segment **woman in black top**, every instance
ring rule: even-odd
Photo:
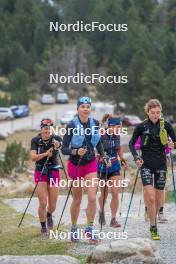
[[[156,224],[156,220],[159,210],[162,205],[163,201],[163,195],[166,179],[167,164],[166,163],[166,153],[165,149],[168,144],[170,148],[176,147],[176,137],[173,129],[170,123],[167,122],[160,118],[162,109],[161,103],[156,99],[151,99],[145,106],[145,111],[148,115],[148,119],[143,122],[136,127],[130,141],[129,146],[131,152],[137,165],[137,166],[141,166],[141,177],[144,188],[144,197],[145,203],[147,207],[147,211],[150,221],[150,231],[152,239],[156,240],[160,239],[157,228]],[[135,143],[140,136],[142,141],[141,146],[142,155],[143,156],[139,157],[135,149]],[[174,143],[168,142],[168,141],[169,136]]]
[[[48,229],[53,229],[53,223],[52,214],[56,208],[56,204],[58,195],[58,186],[60,179],[59,171],[59,167],[57,157],[58,150],[61,145],[61,138],[58,136],[52,135],[50,129],[53,125],[52,119],[43,119],[41,122],[41,129],[40,134],[35,137],[31,139],[31,149],[30,154],[32,161],[35,161],[36,166],[34,175],[35,183],[39,182],[37,188],[37,193],[39,201],[39,205],[38,212],[41,225],[41,235],[44,236],[48,234]],[[44,166],[45,162],[48,157],[49,157],[48,161],[41,176],[41,172]],[[46,225],[46,219],[47,221],[47,228]],[[46,204],[48,199],[48,205]]]
[[[121,163],[126,169],[127,165],[127,161],[123,158],[123,150],[121,146],[120,141],[121,122],[120,117],[113,116],[109,114],[105,114],[102,120],[102,123],[107,123],[108,125],[105,132],[102,136],[102,143],[105,151],[110,161],[110,166],[108,167],[99,160],[98,167],[98,174],[101,180],[105,180],[106,186],[104,187],[100,187],[99,206],[100,206],[99,217],[99,223],[105,226],[106,222],[104,211],[104,203],[106,202],[108,195],[108,184],[111,191],[112,198],[110,203],[111,213],[111,217],[110,226],[116,228],[122,225],[116,220],[116,216],[119,205],[119,191],[121,178],[120,173],[121,167]]]

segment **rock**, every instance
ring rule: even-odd
[[[7,133],[2,134],[2,131],[0,135],[0,140],[6,140],[6,139],[8,135]]]
[[[0,263],[3,264],[36,264],[51,264],[49,263],[58,264],[79,264],[79,262],[78,260],[74,258],[69,256],[57,255],[39,256],[35,255],[37,256],[0,256]]]
[[[125,264],[162,264],[164,263],[162,259],[159,254],[159,253],[154,244],[151,240],[147,239],[139,238],[135,238],[133,239],[129,239],[122,241],[123,240],[116,241],[110,242],[112,243],[106,244],[98,245],[95,249],[88,257],[86,261],[88,261],[85,263],[104,263],[108,264],[112,263]]]
[[[20,186],[18,183],[18,187],[17,185],[15,189],[15,186],[10,192],[9,190],[9,194],[14,195],[22,195],[31,194],[33,190],[35,185],[33,183],[27,182],[25,183],[20,183]]]
[[[33,190],[35,185],[33,183],[27,182],[22,184],[20,184],[22,185],[18,188],[17,193],[22,194],[31,194]]]

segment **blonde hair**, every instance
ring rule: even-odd
[[[159,100],[157,99],[151,99],[145,104],[144,109],[146,113],[148,113],[150,109],[158,107],[161,109],[162,112],[162,106]]]

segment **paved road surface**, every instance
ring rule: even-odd
[[[48,117],[56,121],[57,120],[63,116],[64,112],[72,110],[76,110],[76,108],[75,104],[59,104],[57,105],[51,106],[50,108],[44,111],[36,113],[35,114],[28,117],[17,119],[15,119],[11,121],[6,121],[0,122],[0,134],[6,136],[9,134],[13,133],[14,131],[26,129],[39,129],[40,120],[45,117]],[[127,145],[130,139],[130,136],[126,135],[128,136],[123,136],[121,137],[121,141],[122,145]]]
[[[54,120],[55,120],[59,118],[63,115],[65,111],[74,110],[75,108],[75,104],[62,104],[64,105],[58,104],[59,105],[50,106],[52,107],[44,111],[36,113],[35,114],[28,117],[17,119],[15,119],[11,121],[5,121],[0,123],[0,134],[5,136],[8,134],[13,132],[13,131],[26,129],[30,128],[35,129],[39,129],[40,120],[45,117],[48,117]]]

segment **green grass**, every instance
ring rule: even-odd
[[[82,256],[78,256],[77,258],[80,262],[80,264],[85,264],[86,262],[86,258],[88,257],[84,256],[80,255]]]
[[[17,228],[21,215],[11,208],[4,204],[0,199],[0,241],[1,241],[0,245],[0,249],[1,255],[19,255],[17,256],[24,255],[69,255],[69,249],[73,246],[71,242],[62,241],[53,239],[52,240],[48,238],[44,240],[41,240],[40,235],[40,231],[39,226],[30,226],[31,221],[37,221],[37,219],[32,216],[28,215],[27,214],[21,227],[22,228]]]

